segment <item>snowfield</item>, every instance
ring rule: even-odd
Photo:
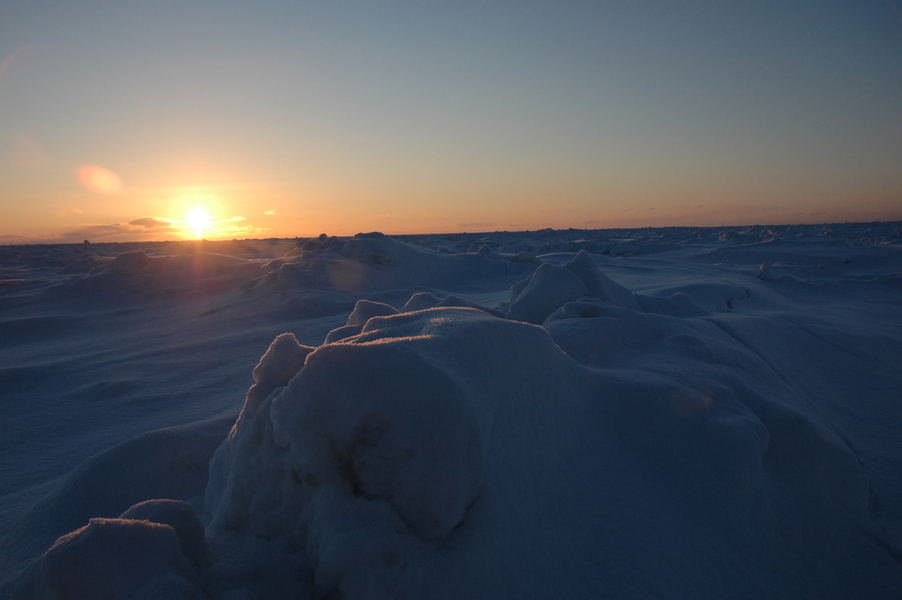
[[[902,598],[902,222],[805,226],[518,232],[390,237],[377,233],[307,239],[0,246],[0,482],[0,599],[543,598]]]

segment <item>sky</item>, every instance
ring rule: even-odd
[[[3,1],[0,5],[0,243],[288,237],[380,231],[390,234],[541,229],[811,223],[902,219],[902,0],[746,2],[601,1],[383,2],[365,1]]]

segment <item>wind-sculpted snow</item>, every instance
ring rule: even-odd
[[[853,589],[827,586],[837,573],[896,572],[887,580],[860,588],[879,592],[899,581],[899,569],[872,538],[878,531],[868,518],[868,483],[850,449],[824,428],[781,402],[764,398],[755,388],[759,386],[777,396],[791,395],[756,357],[735,346],[712,324],[699,335],[694,325],[610,306],[587,325],[605,325],[605,317],[629,332],[616,336],[583,326],[563,341],[579,344],[579,338],[617,343],[608,350],[630,362],[628,339],[673,358],[673,367],[658,365],[665,376],[616,370],[617,363],[573,349],[570,354],[610,369],[598,371],[585,368],[560,351],[543,329],[498,319],[468,309],[436,309],[369,319],[360,335],[314,350],[286,387],[276,387],[256,411],[246,409],[211,465],[213,475],[207,490],[209,532],[282,539],[306,551],[317,595],[338,592],[345,596],[489,597],[498,592],[551,594],[563,585],[578,596],[596,594],[594,578],[574,582],[577,573],[637,578],[636,568],[616,574],[600,562],[625,551],[644,565],[661,552],[675,560],[677,550],[714,563],[694,567],[688,578],[709,580],[697,590],[714,592],[726,584],[711,549],[740,549],[756,570],[773,553],[788,564],[756,574],[754,594],[779,595],[795,587],[839,597]],[[673,505],[692,499],[691,517],[711,520],[693,524],[694,541],[684,540],[689,523],[673,524]],[[798,564],[797,555],[822,554],[821,543],[857,550],[820,557],[820,568]],[[278,339],[256,371],[300,351]],[[736,384],[743,370],[760,373],[758,385]],[[655,482],[636,482],[636,462],[654,474]],[[669,582],[660,590],[679,589],[679,578],[662,567]],[[624,521],[637,528],[635,537],[624,533]],[[730,586],[728,595],[744,595],[748,590]],[[479,582],[482,592],[465,591]],[[651,487],[656,497],[642,499]]]
[[[58,298],[73,296],[89,302],[145,303],[193,297],[244,292],[262,298],[279,297],[284,302],[291,302],[309,317],[329,312],[332,305],[341,306],[341,301],[356,300],[357,295],[413,286],[452,289],[462,283],[468,287],[480,281],[523,277],[536,267],[532,264],[518,261],[516,257],[482,253],[448,254],[409,244],[376,232],[345,238],[321,236],[298,245],[277,258],[242,258],[198,250],[164,254],[168,247],[155,248],[153,254],[138,248],[109,257],[90,253],[87,245],[80,254],[71,253],[58,272],[70,277],[50,287],[49,294]],[[272,250],[283,249],[285,244],[274,244]]]
[[[114,598],[132,598],[146,600],[156,598],[187,599],[200,597],[199,578],[180,550],[175,532],[170,526],[139,520],[115,519],[92,519],[88,525],[59,539],[45,554],[38,570],[39,578],[34,590],[35,596],[65,599]]]
[[[306,554],[316,596],[338,593],[343,597],[550,597],[563,588],[570,597],[596,597],[614,580],[621,591],[739,597],[881,597],[902,583],[902,570],[880,542],[881,530],[870,518],[868,481],[851,449],[827,428],[793,406],[799,398],[761,359],[733,342],[716,325],[642,313],[599,303],[603,309],[588,319],[558,319],[550,330],[571,356],[565,355],[542,328],[498,319],[469,309],[435,309],[370,319],[358,336],[317,348],[285,388],[276,388],[255,413],[246,410],[213,461],[207,497],[209,533],[281,538]],[[654,564],[654,583],[644,581]]]
[[[134,504],[153,498],[170,498],[185,500],[202,495],[208,476],[206,466],[227,429],[221,419],[156,431],[133,438],[87,460],[70,474],[59,487],[33,506],[7,535],[0,548],[0,553],[8,559],[38,556],[58,537],[85,524],[93,517],[117,518]]]
[[[276,389],[254,414],[245,409],[228,440],[213,459],[206,501],[212,533],[234,530],[261,537],[283,536],[307,550],[318,592],[368,593],[369,580],[400,577],[404,566],[433,552],[459,527],[465,527],[468,513],[488,486],[493,494],[512,495],[509,468],[519,471],[523,466],[505,464],[521,441],[516,434],[519,427],[526,438],[533,436],[543,414],[578,401],[581,378],[578,366],[565,356],[542,329],[499,319],[473,309],[444,308],[370,319],[359,336],[313,350],[304,366],[284,389]]]
[[[539,266],[529,278],[518,283],[511,290],[511,300],[507,315],[509,319],[537,324],[541,324],[553,311],[567,302],[578,299],[585,295],[587,290],[580,278],[564,268],[547,263]]]
[[[0,458],[16,490],[4,495],[0,592],[18,599],[171,597],[237,600],[296,598],[892,598],[902,592],[902,405],[898,404],[902,350],[899,228],[878,224],[866,226],[639,230],[628,232],[545,232],[423,236],[403,242],[379,234],[241,245],[241,257],[171,253],[172,247],[81,248],[44,254],[38,276],[0,288],[4,308],[1,381],[15,402],[4,405],[9,429]],[[109,432],[143,423],[158,429],[180,411],[201,423],[144,434],[87,460],[67,477],[61,467],[95,438],[119,440]],[[35,457],[33,439],[58,440],[59,450]],[[131,323],[137,337],[114,334]],[[111,297],[128,306],[103,309]],[[125,289],[148,304],[123,299]],[[77,296],[80,308],[60,308]]]
[[[560,267],[547,263],[541,264],[530,277],[515,284],[511,289],[509,307],[506,315],[508,319],[540,324],[567,303],[585,297],[597,299],[602,304],[638,309],[639,305],[632,293],[603,274],[594,260],[584,251],[580,251],[574,258]]]
[[[150,500],[135,505],[116,519],[92,518],[87,525],[59,538],[40,560],[34,563],[20,583],[14,597],[77,599],[115,598],[156,599],[189,599],[205,596],[205,585],[194,569],[208,564],[204,530],[192,506],[185,502],[170,500]]]

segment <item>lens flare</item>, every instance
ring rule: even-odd
[[[188,224],[195,232],[196,238],[200,239],[203,231],[210,228],[210,221],[209,216],[205,210],[198,206],[197,205],[188,215],[187,220]]]
[[[121,191],[123,187],[122,179],[115,173],[97,165],[86,164],[79,166],[76,170],[76,174],[78,179],[84,187],[92,191],[103,194],[115,194]]]

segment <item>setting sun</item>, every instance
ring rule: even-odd
[[[210,228],[210,221],[209,216],[205,210],[198,206],[197,206],[188,214],[187,221],[189,226],[194,230],[196,238],[200,239],[203,231]]]

